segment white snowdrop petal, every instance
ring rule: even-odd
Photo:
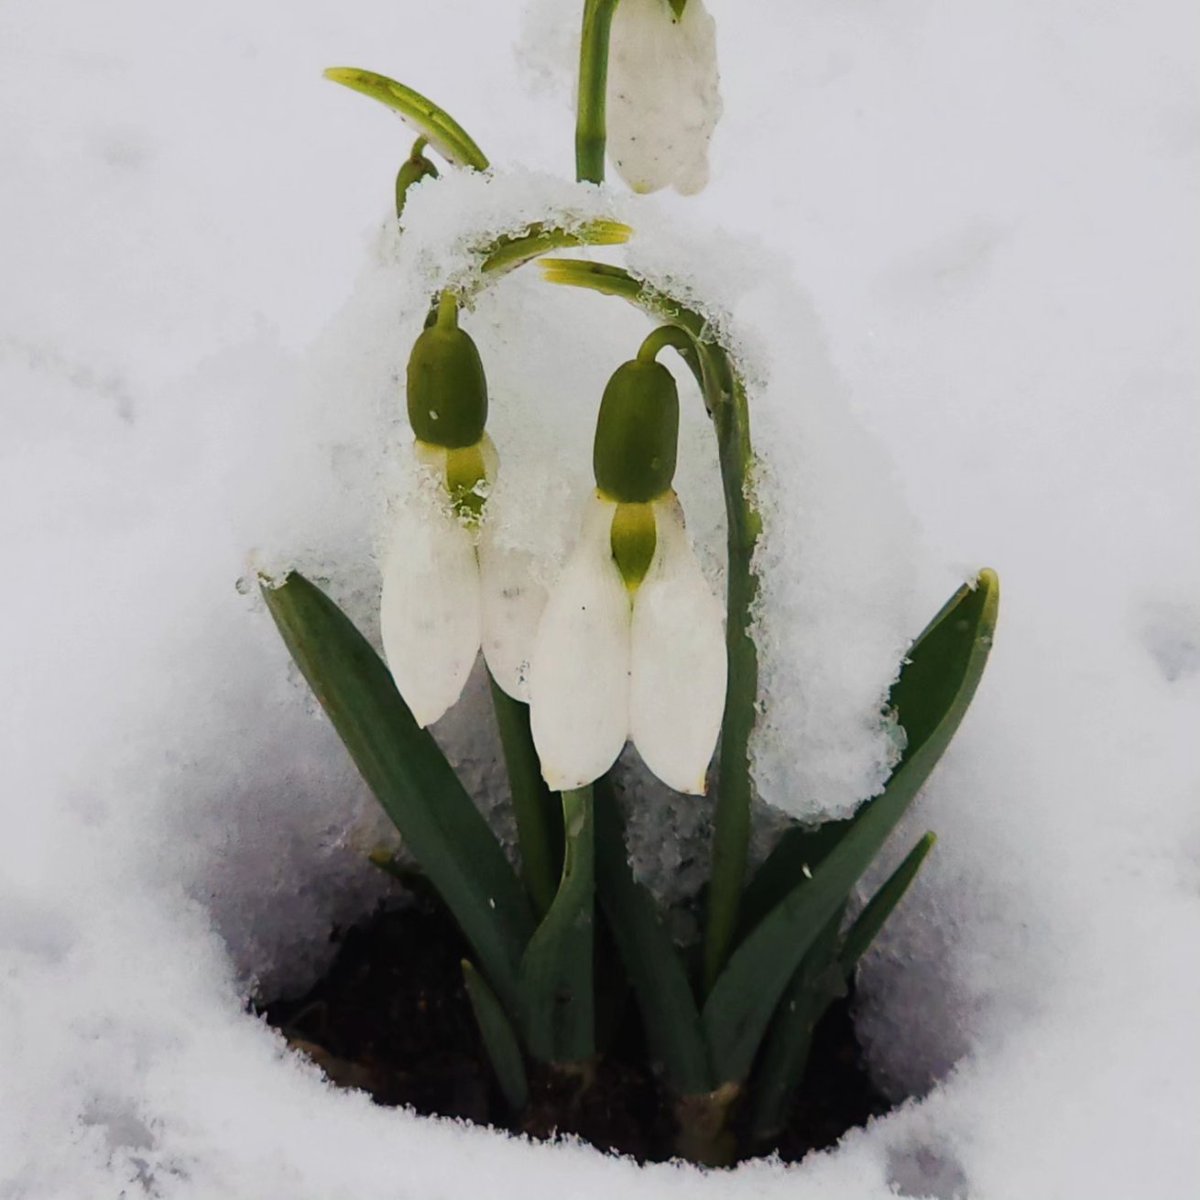
[[[478,653],[481,634],[479,570],[472,534],[448,511],[442,508],[422,489],[397,508],[382,559],[381,634],[385,657],[398,688],[421,727],[435,722],[458,699]]]
[[[611,553],[611,524],[615,505],[596,496],[589,502],[579,542],[550,593],[535,639],[530,674],[532,734],[547,784],[556,791],[586,785],[609,769],[620,753],[628,736],[630,598]]]
[[[634,599],[631,633],[631,672],[630,726],[632,739],[648,768],[669,786],[684,793],[703,794],[706,774],[720,730],[725,700],[727,668],[722,607],[710,589],[687,538],[678,501],[674,497],[655,504],[658,537],[654,559]]]
[[[681,19],[673,21],[667,0],[622,0],[614,15],[610,40],[607,118],[609,152],[621,178],[636,192],[652,192],[672,184],[686,195],[699,190],[707,179],[707,149],[722,109],[716,55],[715,23],[700,0],[689,0]]]
[[[546,589],[534,576],[532,555],[526,552],[498,546],[486,525],[478,549],[480,577],[482,632],[482,648],[489,670],[499,686],[510,696],[528,703],[530,658],[536,633],[547,599]]]

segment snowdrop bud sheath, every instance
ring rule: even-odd
[[[652,192],[672,184],[682,194],[693,194],[703,189],[708,177],[707,151],[709,143],[722,109],[716,55],[715,23],[700,0],[689,0],[678,17],[670,0],[621,0],[613,18],[609,45],[607,122],[609,153],[621,177],[636,192]]]
[[[720,731],[725,699],[727,666],[722,607],[711,591],[688,540],[678,499],[672,493],[653,505],[657,523],[656,555],[635,595],[631,628],[630,735],[647,767],[667,785],[683,793],[704,794],[707,769]]]
[[[610,539],[615,504],[595,493],[588,500],[581,536],[545,606],[534,647],[530,672],[531,727],[544,778],[549,787],[559,792],[587,785],[606,772],[618,757],[628,736],[629,711],[630,597],[612,554]]]

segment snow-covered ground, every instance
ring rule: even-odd
[[[331,923],[367,910],[382,884],[360,865],[373,810],[246,584],[257,566],[301,561],[365,617],[377,585],[370,556],[404,421],[393,383],[418,318],[414,297],[444,268],[436,238],[520,208],[542,172],[572,175],[571,62],[575,1],[212,0],[0,5],[0,527],[3,531],[3,822],[0,838],[0,1199],[326,1200],[609,1195],[974,1200],[1186,1200],[1200,1177],[1200,755],[1200,461],[1197,14],[1185,3],[715,0],[725,106],[702,195],[606,200],[643,233],[634,259],[692,283],[730,316],[763,378],[758,410],[775,532],[765,563],[774,706],[759,761],[766,789],[833,812],[879,770],[880,735],[869,717],[892,655],[961,579],[983,564],[998,569],[1004,590],[998,642],[972,712],[905,832],[938,831],[938,850],[864,975],[862,1026],[879,1079],[911,1102],[824,1156],[704,1177],[412,1118],[329,1088],[244,1009],[245,996],[311,976]],[[604,378],[646,326],[616,301],[549,291],[530,270],[484,296],[475,315],[513,502],[551,560],[587,466],[589,427]],[[459,181],[413,195],[408,249],[384,236],[393,168],[410,141],[389,114],[319,78],[340,63],[393,74],[445,103],[507,174],[487,197]],[[681,492],[711,570],[721,517],[702,483],[713,461],[694,403],[683,436]],[[441,730],[482,792],[498,790],[492,746],[466,741],[471,702]],[[678,845],[644,866],[666,892]],[[682,837],[698,823],[672,810]]]

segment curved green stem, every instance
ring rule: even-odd
[[[598,183],[604,182],[606,143],[606,98],[609,40],[612,19],[619,0],[585,0],[582,24],[575,147],[577,180]]]
[[[664,348],[671,347],[675,349],[691,364],[688,356],[695,348],[694,338],[679,326],[668,324],[659,327],[646,337],[637,353],[637,360],[644,362],[653,362]]]
[[[727,519],[728,559],[727,648],[729,679],[722,729],[717,805],[714,820],[712,879],[710,885],[704,955],[706,990],[711,990],[727,959],[734,936],[747,862],[752,794],[748,743],[757,714],[757,651],[750,633],[753,606],[758,592],[758,581],[751,564],[761,529],[761,519],[749,497],[752,456],[747,398],[741,380],[734,376],[728,401],[714,410]]]
[[[437,178],[439,173],[436,166],[423,154],[429,140],[421,135],[416,140],[409,156],[400,167],[395,181],[395,205],[397,218],[402,217],[409,188],[427,177]]]

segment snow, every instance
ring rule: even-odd
[[[583,199],[572,170],[568,4],[289,3],[44,5],[12,0],[0,9],[0,389],[6,776],[0,886],[0,1197],[25,1200],[151,1195],[171,1200],[542,1195],[1026,1198],[1188,1197],[1195,1192],[1200,922],[1198,459],[1195,12],[1185,3],[849,4],[714,1],[724,105],[701,195]],[[998,642],[972,713],[893,850],[935,829],[938,847],[863,976],[861,1021],[877,1076],[907,1104],[803,1165],[748,1164],[729,1177],[633,1166],[575,1146],[541,1147],[385,1110],[329,1088],[244,1009],[247,993],[295,986],[319,969],[329,925],[365,911],[387,885],[360,864],[383,826],[253,598],[254,569],[300,562],[367,624],[378,584],[372,559],[406,435],[395,386],[429,280],[464,269],[463,236],[587,202],[639,228],[628,262],[652,278],[682,279],[715,306],[753,375],[769,542],[763,553],[767,718],[754,757],[763,794],[802,813],[845,812],[886,768],[888,744],[873,707],[905,642],[961,579],[983,564],[999,569],[1004,590]],[[566,553],[589,460],[588,408],[647,323],[615,300],[549,290],[529,267],[481,295],[470,324],[488,365],[509,537],[536,550],[549,574]],[[319,79],[338,62],[390,72],[445,104],[504,170],[494,185],[462,178],[416,189],[400,244],[381,234],[394,167],[411,139],[383,109]],[[702,806],[638,810],[639,868],[671,899],[695,889]],[[708,572],[718,578],[721,513],[704,481],[715,460],[684,376],[680,493]],[[438,727],[471,784],[496,803],[495,747],[467,739],[482,704],[478,673],[473,694]]]

